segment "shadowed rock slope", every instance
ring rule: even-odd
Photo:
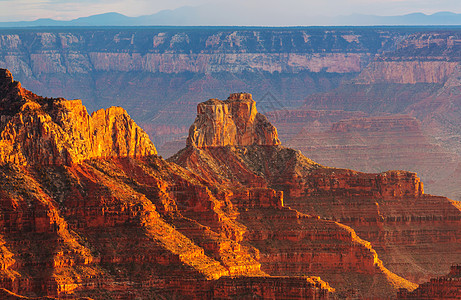
[[[171,160],[201,176],[224,186],[270,188],[283,193],[284,205],[303,213],[342,223],[354,229],[361,238],[367,240],[383,261],[386,267],[394,273],[415,282],[421,282],[433,276],[440,276],[461,258],[460,228],[461,216],[459,203],[446,198],[424,194],[423,185],[415,173],[404,171],[390,171],[382,173],[368,174],[345,169],[328,168],[318,164],[305,157],[298,151],[277,145],[230,145],[223,147],[208,145],[199,148],[189,143],[187,147],[174,156]],[[263,270],[270,274],[287,271],[288,260],[293,259],[287,252],[286,256],[278,254],[266,261],[261,260]],[[341,282],[326,274],[321,276],[326,279],[338,290]],[[271,244],[279,253],[287,245],[285,241]],[[362,267],[368,279],[375,273],[369,269]],[[313,269],[311,262],[300,260],[300,264]],[[192,126],[191,133],[197,124],[203,118],[198,115],[196,123]],[[282,230],[284,226],[274,223],[276,228]],[[258,244],[249,237],[248,242],[253,245]],[[338,249],[337,256],[343,257],[343,253]],[[327,268],[322,265],[322,270],[326,272]],[[247,213],[241,212],[241,219]],[[208,127],[217,125],[207,123]],[[353,271],[347,270],[352,277]],[[359,259],[363,264],[366,259]],[[341,262],[341,267],[347,266]],[[366,283],[361,288],[366,289]],[[297,254],[302,255],[300,249]],[[242,220],[245,225],[251,226]]]

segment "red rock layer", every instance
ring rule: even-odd
[[[284,189],[286,204],[303,212],[312,213],[341,222],[354,228],[359,236],[371,242],[385,264],[392,272],[416,282],[419,282],[437,274],[458,258],[461,252],[459,236],[459,227],[461,220],[460,208],[458,203],[447,198],[422,194],[421,184],[414,173],[395,171],[378,174],[366,174],[337,169],[314,171],[305,182],[300,184],[301,189],[294,188],[287,184]]]
[[[257,287],[261,295],[280,295],[288,290],[295,295],[313,295],[312,298],[326,298],[332,290],[323,283],[319,286],[294,278],[268,278],[253,253],[258,251],[251,246],[242,244],[242,239],[247,230],[245,226],[235,220],[238,213],[226,197],[216,198],[201,179],[181,168],[154,157],[142,161],[130,158],[106,160],[90,160],[80,165],[66,166],[17,167],[5,166],[1,168],[2,175],[0,179],[2,227],[2,257],[1,286],[15,293],[30,296],[46,295],[61,297],[68,295],[90,296],[96,299],[107,297],[118,299],[180,295],[197,299],[209,297],[210,293],[227,297],[226,293],[247,295],[248,287]],[[258,207],[265,205],[267,191],[258,190],[251,194],[255,204],[247,205]],[[232,280],[213,281],[223,276],[246,276],[237,280],[242,287],[241,291],[234,291]],[[263,276],[259,279],[247,276]],[[280,285],[282,291],[273,288]],[[295,284],[300,286],[293,290]]]

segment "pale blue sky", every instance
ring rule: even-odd
[[[73,0],[0,0],[0,21],[34,20],[40,18],[51,18],[59,20],[67,20],[90,15],[111,12],[116,12],[131,16],[136,16],[152,14],[167,9],[174,9],[184,6],[209,6],[209,12],[221,14],[226,11],[234,13],[239,10],[244,11],[246,16],[253,15],[257,18],[278,19],[276,23],[281,24],[286,20],[297,18],[322,15],[327,16],[346,15],[351,14],[400,15],[415,12],[430,14],[441,11],[449,11],[461,14],[461,0],[280,0],[165,0],[83,0],[79,1]],[[236,25],[238,25],[238,15],[236,15]]]

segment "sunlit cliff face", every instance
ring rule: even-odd
[[[2,98],[1,107],[1,137],[0,141],[1,149],[0,161],[4,163],[29,164],[67,164],[78,163],[84,160],[94,158],[123,157],[136,157],[156,154],[156,149],[145,132],[134,123],[125,110],[119,107],[114,107],[97,111],[90,116],[80,100],[50,99],[40,97],[22,88],[19,83],[14,82],[10,72],[6,70],[1,70],[3,80],[1,94]]]
[[[256,107],[256,102],[252,99],[252,95],[247,93],[231,94],[227,100],[223,101],[212,99],[199,104],[197,108],[197,117],[190,129],[189,136],[186,144],[195,146],[200,148],[205,147],[212,147],[232,145],[236,146],[261,145],[267,145],[271,146],[280,144],[277,134],[277,130],[267,121],[266,117],[258,113]]]

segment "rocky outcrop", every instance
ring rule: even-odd
[[[128,115],[125,110],[119,107],[113,107],[95,112],[90,116],[80,100],[51,99],[39,97],[22,88],[20,84],[13,81],[10,71],[2,69],[0,74],[1,80],[0,124],[1,136],[0,143],[1,147],[0,162],[4,163],[27,164],[68,164],[77,163],[89,158],[118,157],[136,157],[156,154],[156,150],[146,134]]]
[[[187,145],[199,148],[233,146],[264,145],[271,146],[280,144],[276,129],[269,122],[264,115],[257,113],[256,104],[251,94],[245,93],[237,93],[230,95],[226,101],[222,101],[215,99],[211,99],[198,105],[197,110],[197,117],[194,123],[190,128]]]
[[[381,172],[390,169],[402,169],[417,172],[419,177],[424,181],[427,192],[434,194],[442,191],[442,186],[446,187],[444,195],[457,195],[449,191],[447,179],[456,169],[458,156],[450,152],[439,145],[434,145],[430,138],[423,129],[420,122],[416,118],[405,115],[396,115],[373,117],[350,118],[346,115],[342,115],[344,119],[335,122],[333,116],[324,119],[314,116],[305,121],[306,127],[300,127],[296,121],[274,122],[278,129],[280,123],[285,130],[283,133],[279,130],[281,137],[289,137],[285,145],[301,150],[303,154],[324,165],[333,165],[337,167],[359,170],[363,172]],[[306,124],[313,124],[318,121],[317,129]]]

